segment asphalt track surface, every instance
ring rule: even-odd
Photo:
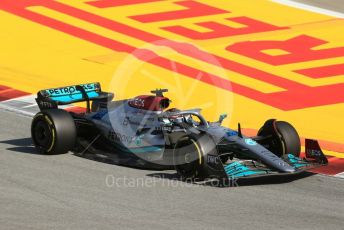
[[[241,182],[238,187],[222,188],[194,185],[178,182],[173,171],[151,171],[128,168],[87,159],[76,156],[72,153],[50,156],[36,154],[32,146],[30,136],[30,118],[0,109],[0,229],[195,229],[336,229],[343,229],[344,221],[344,179],[308,174],[292,178]],[[327,3],[325,8],[338,11],[344,8],[340,1],[301,1],[306,3],[313,2],[317,7]],[[142,181],[147,182],[146,186],[142,186]]]
[[[295,178],[254,180],[241,182],[238,187],[223,188],[201,185],[193,185],[178,181],[174,171],[152,171],[135,169],[82,158],[71,153],[51,156],[36,154],[30,139],[30,118],[0,109],[0,176],[0,229],[240,229],[326,229],[342,229],[344,222],[344,180],[338,178],[316,175],[303,175]]]
[[[344,5],[342,0],[330,0],[332,1],[324,0],[294,0],[294,2],[298,2],[307,4],[325,9],[344,13]]]

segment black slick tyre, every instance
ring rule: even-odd
[[[39,153],[46,154],[60,154],[65,153],[73,149],[75,145],[76,141],[77,134],[76,127],[74,121],[72,117],[67,111],[60,109],[51,109],[49,110],[42,111],[36,114],[32,121],[31,128],[31,134],[33,142],[35,146]]]
[[[283,121],[277,121],[273,119],[266,121],[262,128],[258,132],[258,136],[266,137],[271,136],[267,140],[262,142],[262,144],[267,146],[267,148],[275,154],[280,157],[284,156],[288,154],[292,154],[297,157],[301,156],[300,155],[301,149],[301,145],[300,138],[296,130],[290,123]]]

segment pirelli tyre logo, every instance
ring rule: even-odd
[[[283,110],[292,110],[344,102],[344,82],[335,80],[329,81],[322,80],[340,76],[344,74],[344,45],[337,41],[332,41],[330,36],[319,36],[313,31],[309,34],[301,25],[295,26],[283,26],[280,21],[275,23],[248,15],[243,15],[228,6],[223,6],[223,1],[191,0],[97,0],[74,1],[60,0],[1,0],[0,9],[10,13],[115,51],[131,53],[139,48],[132,41],[106,36],[70,22],[55,15],[64,15],[117,33],[134,39],[141,42],[150,43],[161,41],[158,45],[167,47],[182,55],[223,69],[260,83],[263,87],[249,85],[243,80],[224,79],[218,76],[213,76],[211,72],[202,71],[202,76],[199,80],[216,87],[230,91]],[[168,70],[173,71],[170,65],[166,64],[169,60],[149,50],[143,49],[139,52],[155,57],[146,61],[143,54],[137,58]],[[183,75],[192,78],[197,78],[192,69],[181,61],[173,60]],[[336,26],[343,28],[344,24],[342,20],[335,19],[322,22],[321,27]],[[127,16],[121,8],[130,6],[137,7],[136,15],[132,9]],[[212,55],[219,61],[215,63],[201,58],[207,55]],[[269,85],[272,90],[263,90],[265,85]],[[149,6],[145,10],[141,11],[141,6]],[[217,48],[212,48],[212,44],[220,44]],[[209,81],[210,78],[218,78],[218,81]],[[189,23],[180,23],[183,18]],[[109,14],[109,10],[113,10],[115,14]],[[339,32],[335,36],[343,36]],[[121,18],[116,13],[121,12]],[[181,39],[186,42],[176,42]]]

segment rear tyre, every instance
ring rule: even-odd
[[[31,128],[31,133],[33,142],[36,148],[40,153],[45,154],[60,154],[65,153],[73,149],[75,145],[76,141],[77,134],[76,127],[74,121],[72,117],[67,111],[59,109],[51,109],[49,110],[42,111],[36,114],[32,121]]]
[[[300,138],[296,130],[290,123],[283,121],[277,121],[273,119],[266,121],[262,128],[258,132],[258,136],[270,137],[260,143],[267,147],[271,151],[278,156],[281,157],[288,154],[292,154],[297,157],[301,156],[300,155],[301,149],[301,145]]]

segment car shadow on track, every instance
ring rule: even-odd
[[[173,181],[177,181],[185,183],[189,183],[197,185],[209,186],[214,187],[237,187],[246,186],[267,185],[280,184],[289,183],[296,180],[301,179],[315,175],[314,173],[308,172],[304,172],[297,174],[293,175],[273,176],[264,177],[248,178],[243,178],[235,180],[230,181],[226,186],[224,186],[220,184],[215,181],[203,182],[194,182],[182,181],[180,177],[179,177],[177,173],[172,173],[161,172],[157,173],[153,173],[145,175],[150,176],[155,178],[173,180]]]
[[[315,175],[315,173],[307,172],[301,172],[301,173],[293,175],[285,175],[281,176],[281,175],[263,177],[259,178],[260,177],[254,178],[243,178],[238,180],[238,185],[241,186],[248,186],[259,185],[276,184],[280,184],[289,183],[293,181],[309,177]]]
[[[7,150],[16,152],[32,154],[41,154],[39,153],[38,153],[33,145],[32,140],[31,138],[21,138],[17,139],[5,140],[0,141],[0,144],[5,144],[15,146],[13,147],[6,148]]]
[[[139,158],[135,159],[131,157],[120,157],[120,155],[124,155],[119,152],[107,153],[103,152],[99,154],[86,152],[87,153],[73,152],[73,156],[79,157],[90,160],[95,161],[106,164],[116,165],[117,166],[136,169],[140,170],[161,171],[162,171],[161,167],[159,168],[158,166],[154,167],[155,166],[149,166],[141,160]]]

